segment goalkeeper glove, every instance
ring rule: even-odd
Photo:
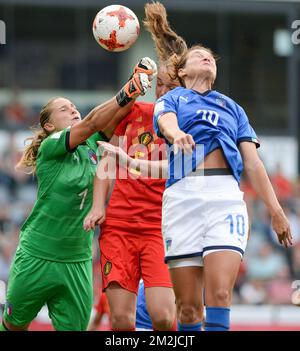
[[[146,73],[134,73],[131,78],[118,93],[116,97],[118,104],[122,107],[126,105],[133,99],[139,96],[140,95],[145,95],[145,94],[147,90],[150,85],[150,82]]]
[[[133,75],[131,76],[129,80],[124,86],[118,93],[116,97],[118,104],[123,107],[129,103],[133,99],[141,95],[145,95],[147,89],[152,86],[150,82],[157,73],[157,68],[156,64],[153,60],[148,57],[143,57],[135,67]]]
[[[157,74],[157,68],[156,64],[153,60],[148,57],[143,57],[135,67],[134,69],[134,73],[145,73],[148,75],[149,81],[152,81],[153,79]]]

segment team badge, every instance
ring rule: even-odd
[[[108,275],[110,272],[112,268],[112,263],[109,261],[107,261],[104,266],[104,275]]]
[[[90,149],[88,151],[89,158],[91,162],[93,165],[97,165],[98,162],[96,154]]]
[[[226,106],[226,102],[224,98],[220,97],[217,97],[216,99],[216,103],[221,106],[224,107]]]
[[[147,146],[149,143],[153,141],[153,137],[151,133],[149,132],[145,132],[143,133],[139,136],[139,140],[140,144]]]
[[[170,248],[172,243],[172,239],[168,238],[165,240],[166,246],[166,250],[167,252]]]

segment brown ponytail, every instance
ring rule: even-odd
[[[171,28],[169,24],[167,19],[167,15],[165,7],[161,3],[157,2],[153,2],[153,3],[145,5],[145,13],[146,17],[143,22],[146,29],[150,32],[156,48],[157,53],[160,63],[165,63],[174,53],[178,55],[182,55],[187,49],[187,45],[184,39],[175,33]]]
[[[26,139],[25,142],[28,140],[31,140],[31,143],[26,147],[20,160],[14,169],[30,174],[34,173],[36,169],[36,161],[39,148],[44,139],[48,137],[50,133],[43,126],[48,122],[49,122],[52,111],[51,105],[58,97],[52,99],[44,106],[40,112],[40,127],[34,130],[34,136]]]
[[[185,87],[185,83],[178,75],[179,69],[184,67],[186,62],[187,56],[190,51],[197,49],[202,49],[206,50],[212,54],[216,60],[218,59],[209,48],[207,48],[201,45],[196,45],[188,48],[185,40],[174,32],[168,23],[166,10],[164,6],[159,2],[145,4],[145,13],[146,17],[143,22],[146,29],[150,32],[155,45],[156,51],[161,65],[165,65],[171,79],[174,83]]]

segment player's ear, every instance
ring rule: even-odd
[[[43,128],[46,130],[47,130],[48,133],[51,133],[55,131],[55,127],[52,123],[48,122],[46,123],[45,123]]]
[[[185,68],[180,68],[178,71],[178,77],[182,79],[184,79],[185,75],[186,77],[186,72]]]

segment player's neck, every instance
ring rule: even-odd
[[[203,93],[209,90],[211,90],[211,81],[207,78],[194,77],[194,78],[187,79],[185,80],[185,84],[187,89],[191,89],[196,91],[202,94]]]

